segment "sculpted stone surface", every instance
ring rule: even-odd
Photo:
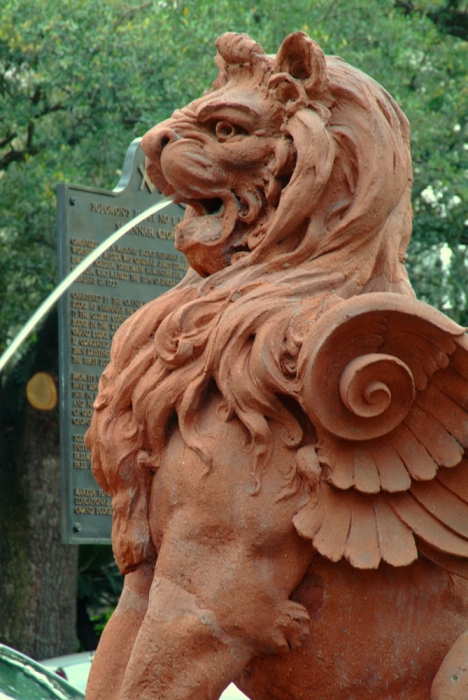
[[[121,601],[102,638],[88,685],[88,700],[216,699],[233,679],[252,700],[347,699],[434,700],[467,698],[468,604],[468,342],[461,327],[414,297],[403,262],[411,230],[409,125],[400,109],[380,85],[337,57],[327,57],[303,32],[286,37],[276,56],[268,56],[250,37],[229,33],[217,40],[219,75],[210,91],[150,131],[143,140],[149,176],[161,191],[187,203],[186,217],[175,230],[175,243],[192,266],[183,282],[127,319],[114,338],[110,364],[103,374],[88,439],[97,481],[113,498],[113,543],[116,560],[126,577]]]

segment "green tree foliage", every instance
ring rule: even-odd
[[[0,19],[0,350],[55,283],[55,184],[62,180],[91,185],[113,187],[128,143],[177,107],[202,93],[216,74],[213,59],[214,39],[225,30],[247,31],[273,53],[287,33],[304,28],[329,53],[337,53],[376,78],[396,98],[411,119],[413,134],[415,226],[410,258],[412,278],[421,296],[462,320],[467,319],[466,300],[462,285],[468,239],[468,199],[467,195],[468,141],[466,118],[468,111],[468,41],[448,34],[438,18],[464,10],[460,1],[405,3],[388,0],[319,0],[311,1],[245,0],[185,0],[136,2],[129,0],[6,0]]]
[[[79,549],[77,604],[77,635],[82,649],[91,651],[96,649],[99,637],[103,630],[119,599],[123,584],[123,578],[118,569],[113,558],[111,547],[106,545],[81,545]]]

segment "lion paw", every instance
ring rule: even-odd
[[[310,619],[305,607],[297,603],[288,600],[280,606],[280,613],[276,620],[275,633],[273,639],[276,653],[283,653],[296,648],[300,647],[308,636],[310,631]]]

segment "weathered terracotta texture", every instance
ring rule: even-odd
[[[185,219],[175,230],[175,245],[186,254],[192,269],[177,287],[141,309],[123,325],[114,338],[111,363],[103,374],[87,441],[93,452],[93,470],[101,486],[114,497],[113,543],[116,560],[126,576],[124,594],[102,638],[89,683],[88,700],[215,700],[232,679],[254,700],[344,699],[467,700],[468,554],[468,342],[461,327],[414,297],[403,262],[411,230],[409,124],[397,105],[376,82],[336,57],[327,57],[305,34],[287,36],[275,58],[245,35],[225,34],[217,41],[219,75],[210,91],[150,131],[143,140],[149,174],[160,190],[188,203]]]

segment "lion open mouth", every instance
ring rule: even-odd
[[[220,198],[215,198],[213,199],[193,200],[189,203],[196,212],[198,216],[222,216],[224,209],[224,201]]]
[[[240,194],[228,191],[222,192],[222,196],[198,199],[177,197],[176,201],[184,201],[187,205],[185,217],[175,228],[175,247],[185,254],[191,266],[204,277],[233,263],[250,252],[246,238],[255,228],[261,215],[264,203],[264,199],[259,191],[252,189],[252,191]]]
[[[185,217],[175,228],[175,247],[185,254],[191,266],[204,276],[230,263],[226,258],[226,252],[227,242],[235,228],[239,213],[239,204],[237,198],[231,193],[225,193],[222,197],[194,199],[185,199],[187,206]]]

